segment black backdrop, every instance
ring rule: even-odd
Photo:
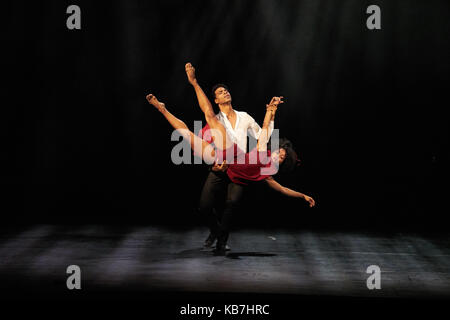
[[[439,230],[447,212],[449,152],[447,107],[450,69],[449,59],[450,3],[446,1],[359,1],[355,0],[235,1],[79,1],[11,2],[4,5],[2,20],[5,25],[2,38],[3,70],[1,121],[2,151],[2,219],[8,223],[93,223],[146,224],[161,223],[173,226],[190,226],[199,223],[194,211],[207,171],[206,165],[173,165],[170,159],[171,148],[177,143],[170,141],[171,129],[159,113],[149,107],[145,99],[147,93],[154,93],[192,128],[194,120],[203,120],[193,92],[186,80],[184,64],[189,61],[195,65],[200,82],[208,91],[214,83],[223,82],[230,86],[234,108],[249,112],[261,124],[266,104],[273,95],[284,95],[286,102],[277,115],[276,123],[281,135],[292,139],[303,163],[293,176],[279,178],[288,185],[311,195],[317,200],[317,207],[311,210],[301,202],[282,197],[261,186],[253,188],[247,194],[244,210],[235,221],[238,226],[280,226],[325,228],[339,230],[350,228],[378,230]],[[366,9],[369,4],[378,4],[382,11],[382,29],[373,31],[366,29]],[[72,3],[81,7],[82,30],[68,30],[66,9]]]

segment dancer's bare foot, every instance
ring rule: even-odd
[[[185,68],[189,83],[191,83],[193,85],[197,83],[196,77],[195,74],[195,69],[192,65],[191,63],[186,63]]]
[[[147,101],[154,106],[161,112],[162,112],[166,111],[165,104],[161,102],[159,102],[157,98],[152,94],[148,94],[146,97]]]

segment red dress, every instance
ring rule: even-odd
[[[235,143],[232,147],[222,151],[222,157],[217,149],[217,163],[221,163],[223,160],[227,160],[228,168],[226,172],[231,181],[237,184],[247,185],[251,182],[261,181],[277,173],[278,169],[271,161],[270,150],[258,152],[256,148],[248,153],[244,153]]]
[[[220,154],[220,150],[216,149],[216,163],[222,163],[226,158],[228,166],[227,174],[231,181],[237,184],[247,185],[251,182],[260,181],[277,173],[278,169],[275,165],[271,163],[270,150],[263,152],[258,152],[256,148],[255,148],[247,154],[239,148],[235,143],[234,145],[226,150],[222,150]],[[209,143],[214,143],[209,130],[209,125],[205,125],[199,132],[197,135]]]

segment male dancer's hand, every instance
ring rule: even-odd
[[[228,163],[227,165],[226,160],[224,160],[220,165],[216,163],[214,163],[213,167],[211,169],[216,172],[221,171],[219,172],[224,172],[227,170],[228,166]]]
[[[186,63],[185,68],[187,76],[189,83],[193,85],[196,84],[197,84],[197,82],[195,74],[195,69],[192,65],[191,63]]]
[[[273,104],[277,106],[282,103],[284,103],[284,101],[282,101],[283,97],[283,96],[278,97],[276,96],[274,97],[273,97],[270,103],[271,104]]]
[[[274,96],[271,100],[269,104],[270,105],[278,106],[280,104],[284,103],[283,98],[283,96],[277,97],[278,96]]]
[[[267,109],[268,110],[273,112],[277,110],[278,105],[284,103],[283,98],[283,96],[278,97],[274,96],[276,97],[273,97],[268,105],[266,105]]]

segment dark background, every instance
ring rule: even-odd
[[[444,220],[449,211],[448,199],[449,136],[447,112],[450,78],[450,3],[446,1],[360,1],[354,0],[234,1],[80,1],[10,2],[3,4],[2,71],[1,137],[2,141],[1,196],[3,224],[47,223],[164,224],[175,226],[199,225],[195,209],[207,171],[207,165],[173,165],[170,158],[171,149],[177,142],[170,142],[171,129],[162,116],[146,103],[145,94],[154,93],[192,129],[194,120],[203,120],[192,89],[185,78],[184,64],[189,61],[196,67],[199,80],[207,92],[217,82],[229,84],[235,109],[247,111],[261,124],[267,102],[275,95],[283,95],[286,102],[277,114],[276,127],[293,142],[302,160],[302,165],[292,176],[278,178],[289,186],[313,196],[317,202],[316,208],[310,209],[302,202],[280,196],[262,186],[253,187],[247,194],[244,211],[237,216],[235,225],[303,228],[436,231],[445,230]],[[368,30],[366,9],[369,4],[378,4],[382,11],[382,30]],[[81,7],[82,30],[68,30],[66,9],[72,3]]]

